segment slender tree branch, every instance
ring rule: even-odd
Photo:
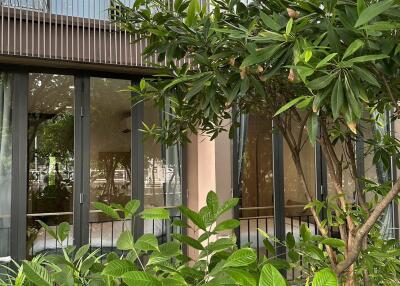
[[[339,275],[341,273],[350,267],[356,260],[358,256],[361,249],[364,238],[368,235],[369,232],[381,216],[384,211],[400,192],[400,180],[397,180],[390,190],[386,195],[376,206],[373,210],[370,215],[365,222],[355,233],[352,243],[351,248],[349,249],[347,257],[341,262],[337,266],[336,270]]]

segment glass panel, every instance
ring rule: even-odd
[[[309,203],[306,198],[302,180],[299,177],[292,156],[290,149],[285,140],[284,143],[284,178],[285,224],[286,233],[291,231],[297,239],[299,236],[300,224],[307,223],[311,231],[315,231],[315,227],[310,210],[304,210],[305,205]],[[307,133],[303,133],[304,144],[300,152],[300,158],[308,189],[312,197],[315,198],[315,149],[308,140]],[[297,139],[299,136],[300,128],[298,123],[292,120],[292,129],[293,137]]]
[[[10,74],[0,73],[0,259],[10,256],[10,228],[11,222],[10,218],[11,210],[11,183],[12,155],[11,110],[12,95]]]
[[[300,236],[300,228],[302,224],[306,224],[309,228],[311,232],[317,233],[316,226],[310,211],[303,209],[308,202],[305,195],[305,191],[302,180],[298,176],[296,167],[289,146],[284,139],[284,193],[285,215],[285,233],[291,232],[297,241]],[[300,158],[308,189],[312,197],[315,198],[315,149],[308,140],[307,133],[303,133],[303,145],[300,154]],[[291,124],[292,128],[293,137],[297,139],[299,137],[300,127],[298,123],[294,119]],[[301,276],[299,269],[292,269],[292,271],[288,271],[287,275],[290,281]]]
[[[55,240],[50,237],[36,220],[43,221],[56,231],[56,226],[64,220],[72,224],[74,167],[74,76],[35,73],[30,75],[29,82],[28,109],[28,162],[29,166],[27,208],[27,254],[33,255],[44,250],[48,251],[57,250],[60,246]],[[72,231],[65,244],[72,244]]]
[[[123,91],[130,85],[130,81],[126,80],[99,78],[91,78],[90,92],[90,202],[98,201],[110,204],[125,204],[131,200],[131,96],[130,92]],[[91,207],[89,220],[90,224],[89,229],[89,238],[91,246],[96,247],[100,247],[105,252],[110,250],[115,247],[117,239],[120,233],[131,224],[125,225],[120,221],[114,221],[109,217],[97,211]]]
[[[386,170],[381,162],[375,163],[373,162],[374,150],[371,145],[368,144],[368,140],[379,141],[388,134],[386,129],[388,124],[386,116],[376,117],[377,114],[373,114],[374,118],[379,121],[375,123],[369,123],[365,128],[363,133],[365,142],[364,145],[364,158],[365,178],[378,184],[383,184],[390,180],[390,171]],[[390,204],[381,218],[382,226],[381,231],[382,235],[388,239],[391,238],[395,238],[394,208],[397,206],[394,203]],[[374,193],[367,193],[366,198],[366,202],[372,202],[376,199]],[[394,136],[398,136],[398,123],[394,122]]]
[[[182,204],[181,168],[181,150],[179,146],[166,147],[153,141],[153,138],[146,138],[144,145],[144,208],[161,207],[165,207],[169,209],[171,217],[171,221],[144,221],[144,233],[154,233],[162,242],[170,239],[169,233],[179,231],[169,224],[175,219],[181,218],[176,207]],[[149,126],[158,125],[160,121],[160,110],[150,102],[144,102],[144,122]]]
[[[107,10],[111,7],[112,0],[58,0],[54,1],[50,1],[50,8],[51,12],[55,14],[72,16],[85,18],[105,20],[109,19],[115,11],[111,11]],[[128,6],[132,6],[135,0],[119,0],[123,3]]]
[[[262,242],[263,238],[256,229],[259,228],[274,236],[274,220],[273,197],[273,178],[272,143],[272,115],[255,112],[248,115],[248,122],[247,137],[245,143],[242,165],[241,176],[241,191],[242,197],[240,218],[241,222],[240,231],[241,229],[240,240],[242,245],[250,243],[252,247],[258,248],[259,253],[266,253]]]
[[[47,0],[0,0],[0,5],[11,6],[16,7],[20,7],[25,9],[41,11],[46,12],[48,12],[49,2],[51,1]]]

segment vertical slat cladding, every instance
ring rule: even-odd
[[[150,66],[149,61],[157,61],[157,53],[153,54],[147,59],[141,55],[141,51],[148,43],[146,39],[136,40],[140,39],[140,35],[132,35],[125,31],[119,30],[117,24],[112,22],[113,14],[108,11],[110,0],[58,0],[54,1],[44,0],[31,1],[27,0],[19,1],[6,0],[1,2],[0,9],[1,14],[0,19],[1,23],[0,32],[0,53],[5,54],[43,58],[71,60],[130,66]],[[125,3],[130,6],[134,1],[130,0]],[[173,9],[172,1],[167,4]]]
[[[23,19],[22,12],[22,8],[20,5],[19,10],[19,55],[22,56],[23,49],[22,44],[23,44],[22,37]]]
[[[112,61],[112,25],[110,21],[109,24],[109,33],[108,31],[109,35],[109,62],[111,65]]]
[[[55,54],[55,58],[59,58],[58,53],[58,6],[59,2],[56,2],[56,4],[55,11],[56,9],[55,18],[55,46],[54,44],[55,48],[54,53]],[[62,1],[61,2],[62,4]]]
[[[42,11],[42,16],[43,24],[42,22],[43,30],[43,55],[39,54],[39,56],[41,56],[45,57],[47,55],[46,50],[46,21],[45,16],[46,18],[45,9],[41,9]]]
[[[29,14],[27,11],[25,14],[26,18],[25,19],[25,50],[24,55],[28,55],[29,53],[29,24],[28,26],[29,20]]]
[[[10,18],[8,15],[7,19],[8,22],[7,27],[7,53],[10,54]],[[8,2],[8,14],[9,16],[10,14],[10,0]]]
[[[49,13],[50,11],[49,16],[49,24],[50,22],[49,29],[49,35],[48,39],[47,43],[48,41],[49,54],[49,58],[52,58],[52,46],[53,48],[52,41],[52,14],[50,10]],[[56,25],[55,26],[56,28]]]
[[[12,48],[11,48],[13,52],[13,54],[16,54],[17,52],[16,34],[16,28],[17,28],[16,26],[17,20],[18,19],[14,18],[12,22],[13,22],[13,33]],[[16,8],[14,5],[13,10],[13,16],[15,17],[16,15]]]
[[[71,42],[71,58],[72,60],[76,59],[74,57],[74,29],[75,31],[74,26],[74,19],[73,15],[74,7],[74,0],[72,0],[71,5],[72,9],[71,10],[71,35],[72,33]]]
[[[1,25],[2,23],[1,28],[1,40],[0,44],[1,44],[0,48],[0,52],[3,53],[4,33],[4,7],[5,6],[1,5]]]

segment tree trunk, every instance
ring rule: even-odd
[[[346,281],[345,286],[357,286],[355,270],[355,264],[352,264],[348,269],[348,271],[346,275]]]

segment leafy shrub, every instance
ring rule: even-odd
[[[235,219],[219,221],[220,216],[238,204],[238,199],[232,199],[220,204],[215,193],[211,191],[207,197],[207,205],[197,213],[183,206],[179,208],[186,220],[173,221],[173,225],[192,231],[197,239],[184,234],[174,233],[173,240],[160,245],[154,234],[145,234],[135,240],[130,230],[122,232],[117,242],[118,251],[100,255],[98,249],[90,253],[88,244],[78,248],[71,246],[63,247],[60,254],[40,254],[30,261],[23,261],[16,272],[10,267],[8,276],[0,285],[30,285],[47,286],[54,285],[69,286],[78,285],[103,286],[117,285],[142,286],[231,285],[254,286],[284,286],[289,284],[281,273],[303,263],[302,274],[297,285],[306,285],[319,286],[338,285],[338,279],[332,270],[327,267],[326,255],[317,245],[324,242],[317,236],[313,236],[304,224],[301,229],[301,240],[296,242],[292,234],[288,234],[287,241],[283,244],[289,248],[289,261],[279,259],[274,256],[258,259],[255,250],[247,247],[238,249],[234,234],[219,239],[217,234],[230,232],[241,223]],[[114,219],[125,221],[129,219],[168,219],[169,215],[167,209],[157,208],[137,213],[140,203],[136,199],[124,205],[110,205],[96,202],[94,206]],[[68,223],[60,223],[57,234],[44,223],[40,222],[50,235],[61,245],[68,236],[70,228]],[[275,251],[273,245],[281,243],[260,230],[265,237],[264,243],[271,254]],[[185,246],[199,251],[195,260],[187,256],[183,250]],[[341,248],[340,242],[331,240],[330,244]]]

